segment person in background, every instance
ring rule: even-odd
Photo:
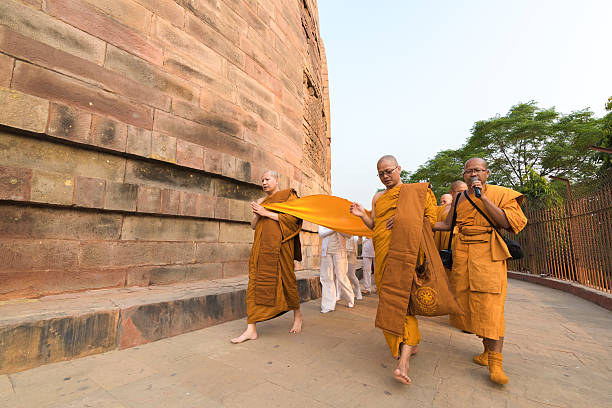
[[[354,307],[354,294],[348,276],[348,264],[346,246],[346,239],[344,235],[322,226],[319,226],[319,236],[322,238],[321,249],[320,281],[322,286],[321,307],[321,313],[327,313],[334,310],[337,301],[343,298],[347,301],[347,307],[351,308]],[[338,287],[337,289],[334,277],[334,272],[338,280]]]

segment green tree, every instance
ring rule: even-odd
[[[608,148],[612,148],[612,97],[610,97],[607,102],[605,106],[606,109],[609,113],[602,118],[602,135],[597,145],[598,146]],[[612,155],[605,153],[597,153],[597,159],[601,164],[601,170],[603,171],[611,167],[612,167]]]
[[[407,172],[402,172],[402,180],[409,183],[420,182],[430,182],[434,194],[438,197],[448,192],[451,183],[458,179],[462,179],[462,172],[464,163],[467,159],[463,149],[445,150],[439,152],[431,159],[411,173]]]

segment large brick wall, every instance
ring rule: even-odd
[[[293,187],[302,195],[330,192],[329,103],[325,54],[319,34],[316,0],[1,0],[0,5],[0,300],[106,287],[141,286],[232,277],[246,274],[252,235],[249,202],[263,195],[258,180],[265,169],[276,169],[281,175],[281,188]],[[302,234],[304,260],[296,269],[317,268],[319,239],[309,225]]]

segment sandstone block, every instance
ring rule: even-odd
[[[223,99],[216,93],[211,91],[206,88],[202,88],[200,92],[200,107],[207,112],[213,113],[226,120],[231,119],[241,124],[245,128],[254,132],[258,130],[258,125],[257,120],[238,105],[231,100]],[[232,133],[226,131],[226,133]]]
[[[198,106],[192,105],[180,100],[174,100],[172,106],[172,113],[178,116],[198,123],[236,137],[241,138],[242,127],[240,123],[232,119],[222,115],[205,111]]]
[[[236,173],[235,178],[242,181],[249,182],[250,182],[251,178],[251,163],[248,161],[237,158],[236,161]]]
[[[191,242],[155,242],[128,241],[117,243],[113,248],[113,255],[110,260],[112,265],[119,266],[144,265],[158,265],[181,264],[193,263],[194,259],[195,243]]]
[[[156,132],[153,132],[152,136],[151,151],[151,158],[152,158],[173,163],[176,163],[177,145],[177,138]]]
[[[255,101],[255,99],[246,95],[241,93],[239,96],[239,101],[241,106],[248,111],[252,112],[258,115],[266,122],[277,129],[279,125],[278,114],[272,110]]]
[[[45,13],[33,9],[14,0],[3,0],[0,4],[0,25],[4,25],[15,31],[35,40],[40,41],[50,46],[93,62],[100,64],[104,61],[105,42],[90,35],[70,25],[60,21]]]
[[[188,167],[193,168],[199,169],[203,169],[204,150],[203,150],[202,146],[179,139],[178,138],[176,147],[177,151],[177,164]]]
[[[19,239],[19,240],[12,239],[10,240],[2,239],[0,242],[0,259],[2,259],[2,267],[3,271],[17,271],[59,269],[73,268],[76,267],[78,260],[78,241],[60,240]]]
[[[234,156],[227,154],[223,154],[223,159],[222,175],[227,177],[234,178],[236,177],[236,159]]]
[[[49,13],[66,22],[107,42],[123,49],[128,50],[138,56],[157,65],[161,65],[163,60],[163,50],[159,47],[148,42],[145,36],[141,35],[100,12],[94,8],[81,2],[75,2],[68,0],[46,0],[46,7]],[[103,3],[109,5],[108,0]]]
[[[214,217],[220,219],[229,219],[230,217],[229,206],[229,199],[221,197],[216,197],[215,200],[215,208]]]
[[[175,190],[163,189],[161,192],[161,213],[166,214],[179,215],[180,197],[180,192]]]
[[[92,118],[90,113],[84,111],[79,109],[60,104],[50,103],[49,120],[46,133],[52,136],[84,143],[91,143],[90,131]]]
[[[185,31],[208,47],[220,54],[238,67],[244,68],[246,56],[243,51],[211,27],[192,15],[187,15]]]
[[[217,93],[222,97],[232,101],[235,97],[235,87],[224,75],[221,61],[217,59],[205,60],[198,58],[194,61],[171,51],[166,51],[164,58],[164,67],[169,71],[185,79],[193,82]]]
[[[10,82],[12,77],[12,73],[15,60],[7,55],[0,54],[0,87],[4,87],[8,88],[10,86]]]
[[[39,133],[45,132],[49,109],[49,102],[43,99],[6,88],[0,88],[0,105],[2,108],[0,111],[0,124],[7,126]]]
[[[75,179],[74,197],[73,201],[76,206],[92,208],[104,208],[105,184],[105,180],[78,176]]]
[[[0,166],[0,200],[30,201],[30,195],[32,176],[32,170],[30,169]]]
[[[149,29],[152,13],[144,7],[130,0],[84,0],[88,3],[94,6],[115,20],[129,27],[146,34]]]
[[[118,121],[108,118],[94,115],[92,121],[92,143],[98,146],[122,152],[125,151],[127,138],[127,125]]]
[[[275,97],[273,93],[249,74],[235,67],[230,66],[229,71],[229,79],[237,85],[241,92],[247,92],[256,100],[261,103],[269,106],[273,106]]]
[[[153,117],[152,109],[143,105],[136,104],[110,93],[88,86],[81,82],[56,73],[21,62],[17,62],[15,68],[13,76],[12,87],[16,89],[29,94],[75,106],[88,111],[110,116],[123,122],[148,129],[152,129]]]
[[[249,270],[248,269],[248,262],[227,262],[223,264],[223,278],[229,278],[239,276],[243,276],[248,275]]]
[[[219,242],[244,243],[251,243],[253,240],[253,231],[249,224],[243,223],[220,222]]]
[[[221,33],[234,44],[238,45],[241,31],[246,33],[247,23],[240,18],[231,19],[232,14],[228,13],[223,13],[220,4],[216,4],[206,0],[177,0],[177,2],[190,11],[200,20]]]
[[[195,258],[196,262],[201,262],[205,263],[212,262],[219,262],[223,263],[228,262],[243,262],[248,261],[251,249],[251,244],[245,243],[216,243],[198,243],[195,253]]]
[[[247,57],[245,70],[247,74],[254,78],[262,84],[269,90],[274,93],[277,97],[282,98],[282,83],[271,75],[250,57]]]
[[[200,207],[199,212],[199,216],[206,218],[213,218],[214,216],[215,205],[216,203],[215,197],[200,194],[199,197]]]
[[[176,26],[182,28],[184,24],[184,18],[185,10],[172,0],[135,0],[156,15],[166,20]]]
[[[133,216],[127,215],[124,221],[123,228],[122,239],[127,240],[175,241],[199,241],[214,242],[218,240],[219,234],[219,223],[216,221],[175,217]]]
[[[197,193],[212,194],[212,184],[213,178],[209,175],[176,166],[169,166],[165,163],[128,160],[125,176],[125,181],[130,183],[141,184],[163,188],[183,190]]]
[[[181,191],[180,194],[180,215],[191,216],[197,217],[199,214],[199,203],[198,194],[194,193],[187,192]]]
[[[138,186],[134,184],[112,182],[108,182],[106,188],[105,209],[111,210],[130,211],[136,211],[137,207],[138,190]]]
[[[127,139],[126,152],[132,154],[144,157],[150,157],[151,153],[152,133],[150,130],[139,128],[128,124],[127,131]]]
[[[219,143],[219,137],[216,130],[213,128],[160,111],[157,111],[155,116],[154,131],[160,132],[193,143],[206,147],[216,148]]]
[[[140,212],[152,213],[156,213],[160,212],[161,208],[161,191],[159,188],[143,186],[138,186],[137,203],[137,211]]]
[[[223,170],[223,154],[217,151],[210,149],[204,149],[204,170],[211,173],[217,174],[221,174]]]
[[[195,265],[187,265],[185,273],[185,281],[188,282],[198,281],[209,280],[221,279],[223,275],[222,272],[222,264],[218,263],[205,263],[207,264]]]
[[[244,216],[244,208],[245,202],[240,200],[236,200],[230,199],[229,202],[229,219],[236,221],[245,221]]]
[[[31,201],[52,204],[72,205],[73,196],[73,177],[65,174],[34,170],[32,180],[31,197]]]

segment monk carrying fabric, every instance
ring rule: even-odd
[[[458,194],[468,189],[467,184],[463,181],[457,180],[450,184],[449,194],[443,194],[440,198],[440,206],[438,206],[438,216],[437,221],[445,221],[451,208],[452,201]],[[436,231],[434,235],[434,240],[439,251],[447,249],[450,237],[450,231]]]
[[[377,318],[377,327],[381,327],[379,319],[383,313],[399,313],[394,318],[403,320],[403,334],[393,333],[383,328],[383,333],[393,356],[399,360],[398,366],[394,371],[394,375],[397,380],[408,385],[411,381],[408,375],[410,357],[417,352],[421,337],[416,316],[407,315],[407,307],[402,306],[381,308],[381,304],[392,305],[402,300],[397,297],[397,288],[385,286],[385,282],[389,276],[383,278],[387,264],[387,257],[391,244],[392,230],[402,185],[400,176],[401,168],[393,156],[388,155],[382,157],[377,164],[378,176],[387,189],[375,194],[372,201],[372,211],[370,217],[363,206],[357,203],[351,204],[351,214],[360,217],[366,226],[373,231],[373,240],[375,255],[375,281],[380,300]],[[423,184],[421,194],[422,200],[417,207],[421,214],[414,214],[415,228],[421,233],[424,215],[429,221],[433,227],[437,214],[436,199],[431,190]],[[410,240],[410,245],[417,246],[410,251],[415,254],[419,252],[420,235],[400,238]],[[406,272],[393,270],[393,273]]]
[[[297,195],[293,189],[279,190],[278,183],[278,174],[273,171],[266,171],[262,177],[262,186],[267,197],[251,204],[254,215],[250,226],[255,230],[253,243],[249,261],[249,279],[246,297],[247,311],[247,329],[243,334],[230,340],[234,344],[257,339],[256,323],[271,319],[283,314],[289,310],[294,310],[294,321],[289,333],[300,333],[302,325],[302,314],[300,310],[300,301],[294,267],[294,259],[301,260],[301,250],[299,240],[302,220],[287,214],[280,214],[266,209],[262,205],[274,203],[280,203],[296,199]]]
[[[504,305],[507,288],[507,261],[511,256],[503,240],[490,224],[462,194],[454,201],[445,221],[436,223],[434,230],[449,230],[452,222],[452,214],[456,205],[456,233],[452,239],[453,263],[450,278],[451,288],[464,312],[463,316],[451,315],[451,322],[455,327],[475,334],[483,339],[484,352],[473,359],[478,364],[488,366],[491,380],[499,384],[506,384],[509,380],[502,370],[502,349],[505,332]],[[487,216],[498,227],[517,233],[525,227],[527,220],[520,207],[524,197],[519,193],[504,187],[485,184],[490,173],[485,160],[478,158],[472,158],[465,163],[463,175],[468,187],[469,197]],[[480,190],[481,198],[476,198],[475,189]]]

